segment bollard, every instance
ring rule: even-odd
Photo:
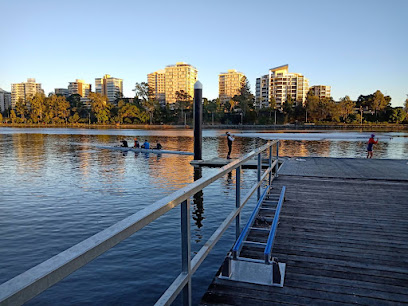
[[[197,81],[194,85],[194,160],[202,160],[202,86],[201,82]]]

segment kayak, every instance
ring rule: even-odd
[[[189,155],[194,155],[194,153],[192,152],[181,151],[177,151],[157,149],[148,149],[129,147],[119,147],[113,146],[115,147],[107,146],[98,146],[98,148],[105,149],[116,150],[126,152],[131,152],[144,153],[163,154],[170,154]]]

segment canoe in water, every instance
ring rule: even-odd
[[[141,148],[125,147],[119,147],[113,146],[115,147],[107,146],[98,146],[98,148],[105,149],[116,150],[126,152],[136,152],[145,153],[164,154],[170,154],[189,155],[193,155],[195,154],[191,152],[181,151],[162,150],[154,149],[145,149]]]

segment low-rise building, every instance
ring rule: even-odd
[[[313,94],[314,95],[319,97],[320,98],[330,98],[331,96],[331,86],[323,85],[315,85],[310,87],[310,89]]]
[[[55,88],[55,94],[58,95],[66,97],[70,96],[69,95],[69,90],[66,88]]]

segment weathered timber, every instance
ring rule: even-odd
[[[264,304],[331,305],[359,304],[374,305],[400,305],[408,303],[408,167],[407,160],[381,160],[318,158],[287,159],[281,168],[279,177],[273,181],[273,189],[279,190],[282,186],[286,186],[286,200],[282,208],[277,234],[271,255],[286,263],[285,283],[283,288],[233,281],[216,277],[201,301],[202,305],[260,305]],[[263,259],[263,249],[261,245],[247,243],[242,249],[241,256],[258,259]],[[247,238],[248,242],[263,242],[268,233],[263,230],[251,231]],[[273,215],[273,211],[265,209],[260,211],[261,222],[267,222]],[[266,200],[263,208],[273,207],[272,200],[270,206]]]

